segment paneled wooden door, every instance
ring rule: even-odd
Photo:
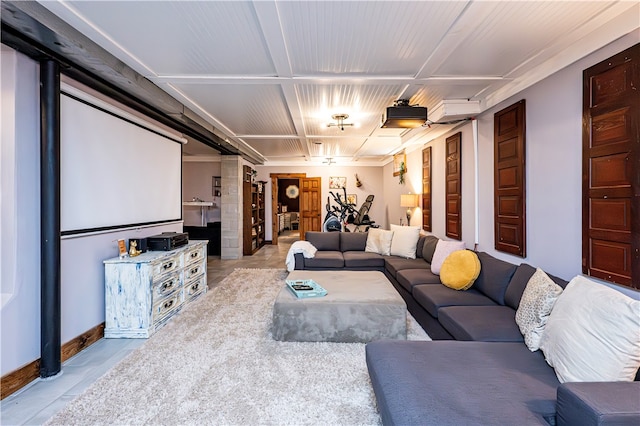
[[[612,282],[636,288],[640,287],[640,95],[640,43],[608,59],[585,70],[583,74],[583,245],[582,265],[583,273]]]
[[[322,227],[321,218],[321,178],[319,177],[300,178],[301,185],[300,224],[300,235],[301,239],[304,239],[306,231],[321,231]]]
[[[423,231],[432,232],[432,179],[431,181],[432,168],[431,164],[432,152],[431,146],[427,146],[422,152],[422,213],[423,217],[422,224]]]
[[[447,237],[459,240],[463,239],[461,235],[462,231],[461,220],[462,220],[461,209],[462,194],[461,193],[461,141],[462,133],[459,132],[445,139],[446,158],[445,162],[446,172],[445,180],[446,198],[446,228],[445,232]]]
[[[522,257],[526,257],[526,229],[525,134],[525,100],[522,100],[494,114],[494,217],[495,249],[501,251]]]

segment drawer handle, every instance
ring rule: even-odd
[[[165,302],[163,306],[164,308],[165,309],[169,309],[172,305],[173,307],[174,302],[173,298],[172,300]]]
[[[190,274],[194,275],[195,274],[199,271],[199,267],[194,267],[196,268],[192,268],[190,271]]]
[[[200,283],[196,283],[191,286],[191,290],[195,292],[199,287]]]
[[[165,264],[164,263],[163,268],[165,270],[167,270],[173,267],[174,263],[173,262],[169,262]]]
[[[173,279],[164,283],[163,283],[161,291],[164,291],[173,288],[174,284],[174,280]]]
[[[197,257],[199,256],[199,252],[192,252],[190,255],[190,256],[192,259]]]

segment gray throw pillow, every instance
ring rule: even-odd
[[[424,243],[422,250],[422,257],[426,262],[431,263],[437,244],[439,239],[432,235],[426,235]]]

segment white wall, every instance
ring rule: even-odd
[[[478,249],[515,264],[525,262],[568,280],[581,272],[582,236],[581,232],[582,190],[582,71],[587,68],[637,43],[640,35],[637,31],[626,36],[490,109],[478,117],[478,134],[479,190],[478,203],[479,217],[477,223],[479,236]],[[494,245],[493,117],[494,113],[522,99],[526,99],[526,142],[527,258],[522,258],[496,251]],[[432,159],[433,233],[442,239],[445,230],[444,179],[444,140],[452,134],[462,130],[463,238],[468,248],[473,248],[476,222],[474,215],[473,136],[470,122],[426,144],[432,146]],[[388,205],[392,223],[397,223],[397,217],[404,212],[399,206],[397,191],[397,178],[391,178],[391,164],[384,167],[384,191],[394,201]],[[412,164],[421,161],[421,148],[407,154],[408,172],[406,189],[413,189],[412,183],[421,179],[421,173]],[[412,225],[419,224],[420,217],[413,216]]]
[[[0,310],[0,375],[5,375],[39,358],[40,354],[40,176],[39,157],[40,153],[39,116],[39,80],[38,63],[3,46],[1,82],[2,94],[2,127],[0,185],[1,190],[0,219],[2,226],[0,232],[2,303]],[[148,236],[162,232],[182,230],[182,221],[143,228],[119,229],[111,232],[65,238],[61,242],[61,344],[65,343],[104,322],[104,275],[103,260],[118,255],[116,240]]]
[[[207,161],[205,162],[183,161],[182,166],[182,195],[183,201],[191,201],[195,197],[205,201],[212,201],[215,206],[205,209],[206,222],[213,222],[221,220],[221,212],[220,207],[221,201],[221,197],[214,197],[212,190],[212,180],[213,176],[221,177],[221,165],[220,161]],[[185,226],[201,226],[202,223],[200,207],[188,206],[183,206],[183,220]]]
[[[38,358],[40,354],[40,212],[39,111],[39,68],[37,64],[24,56],[3,46],[0,77],[1,81],[2,109],[1,115],[2,129],[0,164],[0,187],[1,191],[0,214],[0,275],[2,294],[2,305],[0,309],[0,374],[4,375]]]

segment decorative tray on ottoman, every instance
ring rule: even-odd
[[[321,297],[326,295],[327,291],[317,283],[315,281],[308,279],[310,280],[285,280],[288,287],[294,294],[298,298],[304,298]]]

